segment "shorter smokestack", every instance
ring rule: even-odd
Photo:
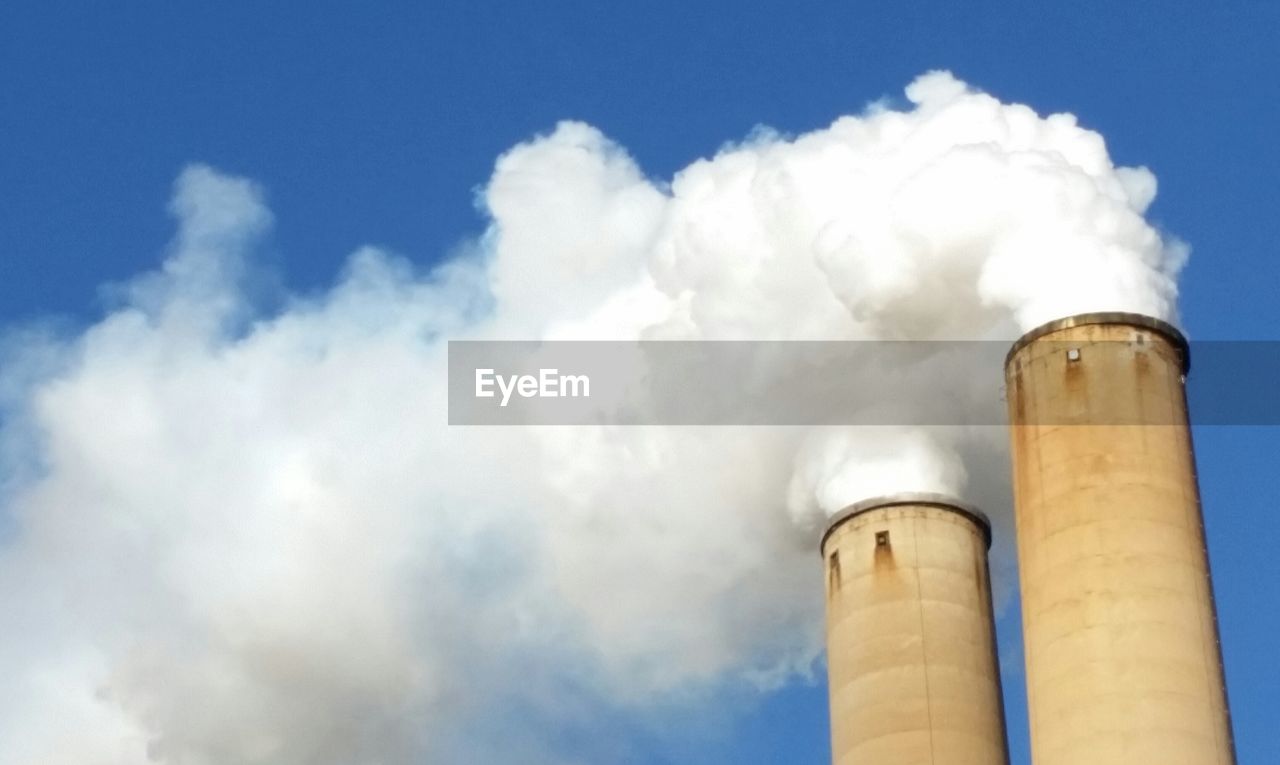
[[[832,519],[820,543],[826,570],[827,636],[833,764],[838,765],[1000,765],[1008,763],[1004,715],[1000,689],[987,556],[991,531],[989,520],[979,510],[944,495],[909,493],[867,500],[848,507]]]

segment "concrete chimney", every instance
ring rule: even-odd
[[[827,637],[833,757],[835,765],[1005,765],[1008,761],[1003,708],[1000,691],[987,558],[991,527],[983,513],[951,498],[934,494],[902,494],[859,502],[833,517],[820,545],[826,568]]]
[[[1034,329],[1015,343],[1006,361],[1032,755],[1035,765],[1229,765],[1235,761],[1184,390],[1190,355],[1184,337],[1168,323],[1135,314],[1099,313],[1069,317]]]

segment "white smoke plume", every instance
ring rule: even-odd
[[[13,329],[0,382],[3,513],[0,525],[0,670],[0,764],[332,765],[470,762],[605,763],[621,759],[610,714],[639,718],[693,707],[713,694],[774,687],[810,672],[820,657],[821,588],[815,546],[822,517],[857,499],[894,490],[938,490],[962,495],[999,514],[1007,494],[1000,429],[794,428],[451,428],[446,425],[445,339],[1009,339],[1041,321],[1087,310],[1127,310],[1175,319],[1176,277],[1187,251],[1143,219],[1157,184],[1148,170],[1114,166],[1100,137],[1064,114],[1045,116],[974,91],[944,72],[911,83],[903,110],[879,107],[793,139],[763,131],[658,183],[592,126],[569,122],[502,155],[482,197],[490,227],[471,247],[428,274],[376,248],[358,251],[332,289],[263,313],[246,285],[272,218],[257,186],[197,165],[179,176],[172,208],[179,231],[161,267],[113,291],[118,305],[79,333]],[[555,733],[599,727],[570,748]],[[956,382],[988,397],[999,370],[989,380]]]

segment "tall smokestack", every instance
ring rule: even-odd
[[[1135,314],[1097,313],[1070,317],[1041,326],[1017,340],[1006,361],[1032,754],[1036,765],[1183,765],[1229,765],[1235,762],[1184,390],[1190,355],[1185,338],[1166,322]]]
[[[944,495],[912,493],[867,500],[848,507],[833,518],[820,544],[826,568],[827,637],[833,757],[834,765],[921,765],[1001,765],[1008,762],[1002,701],[1000,693],[987,560],[991,525],[981,512]]]

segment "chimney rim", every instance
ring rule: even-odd
[[[1181,370],[1184,375],[1188,373],[1190,368],[1190,351],[1188,342],[1184,334],[1171,323],[1148,315],[1129,312],[1089,312],[1064,317],[1042,324],[1028,331],[1015,341],[1006,355],[1005,364],[1006,371],[1013,359],[1020,351],[1042,337],[1059,331],[1076,327],[1094,325],[1126,325],[1149,330],[1164,336],[1177,350],[1181,360]]]
[[[836,528],[855,517],[874,510],[898,506],[924,506],[937,508],[953,512],[966,517],[977,525],[982,533],[988,550],[992,543],[992,527],[989,517],[975,506],[948,494],[933,492],[899,492],[864,499],[847,506],[832,516],[828,521],[819,543],[819,553],[825,555],[826,542]]]

